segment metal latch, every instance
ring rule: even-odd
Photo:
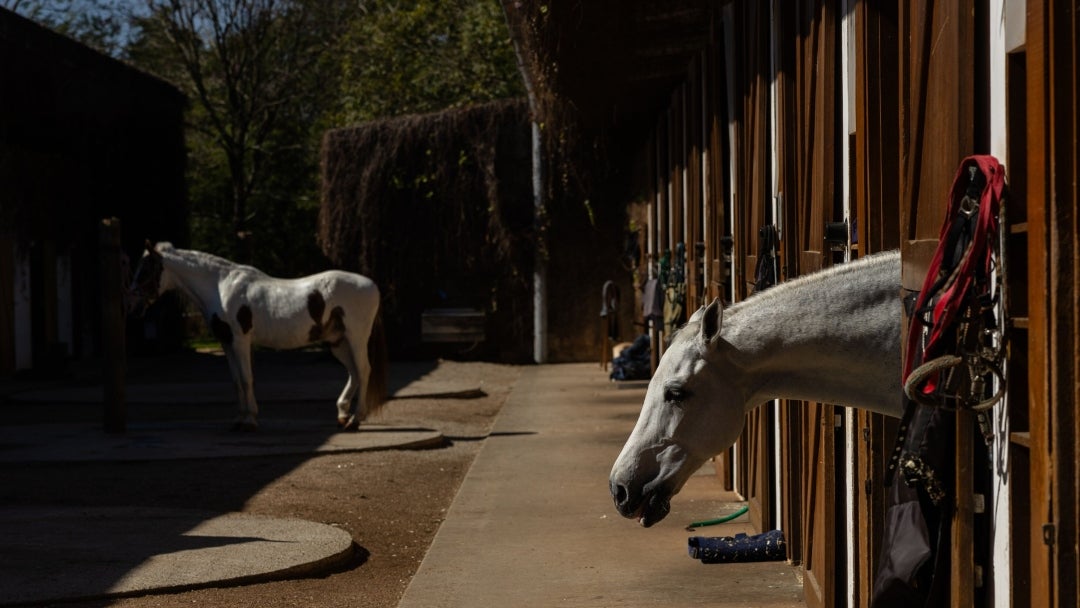
[[[1047,523],[1042,526],[1043,540],[1044,544],[1049,546],[1053,546],[1055,542],[1055,538],[1056,530],[1055,525],[1051,523]]]

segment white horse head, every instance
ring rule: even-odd
[[[163,277],[165,270],[160,249],[172,250],[172,243],[164,242],[159,243],[155,248],[148,239],[145,244],[145,249],[137,265],[132,278],[132,282],[125,296],[127,312],[129,315],[142,313],[162,294],[167,290],[163,286]]]
[[[773,398],[783,398],[851,405],[898,417],[902,411],[900,380],[900,347],[901,301],[899,296],[900,258],[896,253],[878,255],[776,286],[725,311],[718,300],[698,310],[670,342],[649,385],[638,421],[610,473],[610,488],[617,510],[625,517],[638,519],[643,526],[649,527],[667,516],[671,498],[706,460],[733,445],[742,431],[745,413]]]
[[[741,432],[744,412],[749,390],[743,383],[734,350],[719,337],[724,311],[717,300],[708,306],[698,310],[677,334],[662,358],[647,391],[641,414],[612,472],[611,489],[618,510],[623,516],[638,518],[646,528],[663,519],[668,513],[670,499],[705,461],[734,443]]]

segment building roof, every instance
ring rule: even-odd
[[[662,2],[637,0],[594,0],[587,2],[546,2],[542,0],[503,0],[513,33],[523,52],[527,72],[541,88],[560,97],[575,107],[583,121],[590,126],[603,128],[652,119],[668,100],[672,87],[685,78],[691,59],[708,45],[711,35],[712,13],[716,3],[703,0],[666,0]]]

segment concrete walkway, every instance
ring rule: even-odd
[[[781,562],[746,564],[704,565],[687,555],[688,536],[729,536],[739,532],[756,533],[743,518],[728,524],[686,532],[687,523],[732,513],[741,505],[734,494],[724,492],[712,471],[700,470],[673,501],[669,517],[647,530],[615,513],[606,483],[609,470],[637,416],[645,389],[618,390],[593,363],[528,367],[501,411],[494,428],[470,470],[418,572],[408,588],[398,608],[514,606],[519,607],[707,606],[804,607],[798,569]]]

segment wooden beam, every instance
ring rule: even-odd
[[[102,372],[104,393],[104,430],[110,433],[122,433],[126,431],[125,374],[126,364],[122,274],[121,269],[121,223],[116,217],[103,220],[99,227],[101,311],[102,327],[101,346],[103,362]]]

